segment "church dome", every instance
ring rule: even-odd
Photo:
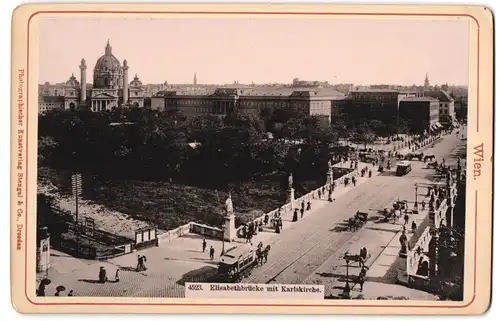
[[[105,54],[98,59],[95,66],[94,71],[94,82],[93,84],[94,88],[107,89],[117,89],[122,88],[123,84],[123,69],[119,61],[112,53],[112,48],[110,45],[109,40],[105,48]],[[123,65],[126,65],[125,61]]]
[[[98,59],[95,66],[94,71],[107,72],[118,72],[121,66],[119,61],[112,53],[112,48],[109,43],[109,40],[108,42],[105,49],[105,54]]]
[[[141,81],[139,79],[137,75],[137,73],[134,78],[130,83],[130,86],[133,87],[141,87],[143,85]]]

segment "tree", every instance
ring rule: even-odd
[[[364,145],[365,150],[368,143],[369,144],[373,143],[376,139],[376,135],[372,129],[370,128],[368,124],[364,123],[359,126],[354,134],[354,141],[365,144]]]

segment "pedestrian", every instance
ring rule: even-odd
[[[207,244],[205,239],[203,239],[202,244],[202,252],[205,252]]]
[[[119,282],[120,278],[119,273],[119,269],[117,269],[115,273],[115,282]]]
[[[280,229],[281,231],[280,226],[279,218],[276,222],[275,228],[275,232],[276,234],[280,234]]]
[[[214,259],[214,255],[215,251],[213,247],[214,246],[211,246],[209,251],[210,259],[212,260]]]
[[[99,271],[99,275],[98,278],[100,283],[104,283],[108,280],[106,275],[107,273],[106,274],[106,269],[102,266],[101,266]]]
[[[355,188],[356,184],[356,180],[355,177],[352,177],[352,182]]]
[[[414,221],[413,220],[411,225],[412,231],[412,233],[415,233],[417,228],[416,222]]]
[[[141,255],[138,255],[137,257],[137,261],[136,272],[140,272],[142,268],[143,264],[143,260]]]
[[[145,264],[147,261],[146,255],[145,257],[143,254],[142,259],[142,270],[146,271],[147,269],[146,265]]]
[[[368,177],[371,178],[372,176],[372,172],[370,169],[368,172]]]
[[[301,209],[304,210],[305,208],[305,204],[304,199],[301,203]]]
[[[292,222],[296,222],[298,219],[297,207],[296,209],[295,207],[293,214]]]
[[[365,281],[366,275],[366,271],[369,269],[365,266],[363,266],[358,276],[358,282],[360,286],[360,292],[364,291],[363,290],[363,286]]]
[[[422,208],[422,210],[425,210],[426,205],[425,200],[422,200],[421,204]]]
[[[404,217],[404,221],[405,223],[403,224],[407,225],[409,221],[409,217],[407,213],[405,213]]]
[[[307,202],[307,206],[306,210],[311,210],[311,202],[309,201]]]
[[[305,208],[304,210],[304,208],[303,206],[300,210],[301,214],[301,218],[303,218]]]
[[[321,194],[321,190],[318,190],[318,197],[320,200],[322,195]]]

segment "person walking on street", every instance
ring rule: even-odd
[[[292,222],[297,222],[298,220],[298,211],[297,213],[298,209],[296,208],[295,207],[293,214]]]
[[[364,291],[363,290],[364,283],[366,278],[366,271],[369,269],[365,266],[363,266],[358,276],[358,278],[357,282],[360,286],[360,292]]]
[[[311,202],[309,201],[307,202],[307,206],[306,210],[311,210]]]
[[[143,264],[143,261],[142,256],[138,255],[137,257],[137,261],[136,272],[140,272],[142,268]]]
[[[202,244],[202,251],[205,252],[207,244],[205,239],[203,239]]]
[[[305,208],[304,210],[304,208],[303,206],[300,210],[301,214],[301,218],[303,218]]]
[[[405,213],[404,218],[404,224],[407,225],[409,221],[409,217],[407,213]]]
[[[213,247],[214,246],[211,246],[209,251],[210,259],[213,260],[214,260],[214,255],[215,251]]]
[[[415,222],[416,221],[412,221],[411,227],[412,229],[412,233],[415,233],[417,228],[417,226]]]
[[[425,200],[422,200],[421,204],[422,208],[422,210],[425,210],[426,205]]]

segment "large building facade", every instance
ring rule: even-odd
[[[209,114],[220,116],[225,116],[235,112],[242,114],[259,116],[265,110],[271,111],[277,108],[290,108],[301,111],[312,116],[323,116],[331,121],[332,102],[343,99],[344,95],[334,90],[325,88],[303,89],[281,87],[277,88],[267,87],[254,87],[250,88],[224,88],[189,90],[171,90],[157,93],[151,100],[152,109],[161,110],[177,110],[188,116],[195,116]]]
[[[430,133],[434,130],[436,130],[439,125],[439,100],[431,97],[408,97],[401,100],[399,106],[399,113],[400,119],[406,123],[410,132],[414,134],[424,134],[424,132]]]
[[[439,100],[439,122],[444,125],[448,126],[456,122],[455,107],[455,101],[446,90],[438,90],[436,91],[424,91],[424,96],[432,97]]]
[[[348,117],[355,120],[368,119],[374,119],[389,125],[393,125],[395,129],[398,125],[398,114],[399,102],[410,94],[404,93],[397,90],[387,89],[360,89],[349,92],[349,97],[351,101],[350,106],[344,110]]]
[[[105,47],[104,55],[97,60],[93,70],[93,74],[92,83],[87,83],[87,65],[85,59],[82,59],[79,66],[80,70],[80,80],[79,82],[73,74],[64,84],[51,85],[47,83],[39,86],[39,113],[43,113],[52,109],[64,109],[73,110],[79,108],[87,108],[94,112],[103,111],[108,111],[120,107],[144,107],[144,86],[137,76],[129,83],[128,73],[129,67],[127,60],[123,60],[123,64],[113,55],[111,46],[109,40]]]

